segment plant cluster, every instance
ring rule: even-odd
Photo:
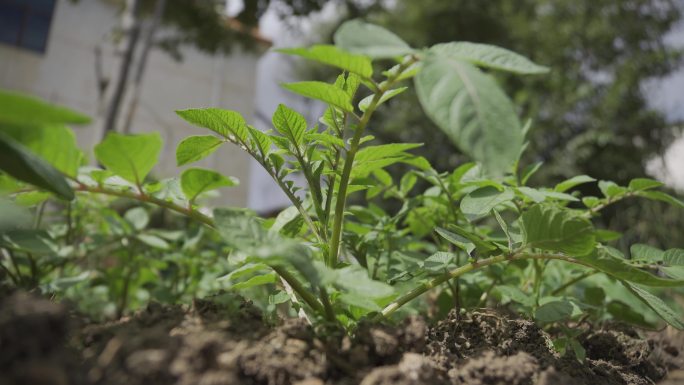
[[[557,341],[559,349],[571,348],[579,358],[583,350],[574,341],[571,326],[586,321],[617,319],[646,326],[654,324],[656,315],[677,328],[684,328],[681,318],[661,297],[663,290],[680,290],[684,283],[684,249],[659,250],[645,245],[633,245],[628,256],[609,245],[621,234],[594,226],[592,219],[605,207],[632,196],[667,202],[681,210],[684,204],[659,189],[661,182],[637,178],[624,187],[608,181],[598,181],[602,196],[581,196],[573,187],[597,181],[583,174],[549,187],[532,187],[526,183],[541,165],[519,165],[531,123],[522,124],[513,105],[488,72],[501,71],[523,75],[541,75],[549,70],[507,49],[459,41],[416,50],[385,29],[359,21],[344,23],[335,34],[335,44],[279,51],[335,67],[343,72],[333,84],[311,81],[283,84],[283,88],[328,105],[318,123],[307,122],[301,114],[281,104],[273,114],[273,131],[263,132],[248,124],[238,112],[214,108],[187,109],[176,112],[186,121],[209,130],[211,134],[187,137],[177,145],[176,158],[179,166],[197,162],[230,142],[253,157],[267,171],[293,204],[273,219],[261,219],[247,209],[219,208],[208,214],[197,201],[210,191],[238,183],[214,170],[187,167],[178,178],[149,182],[147,177],[157,161],[163,145],[158,134],[121,135],[113,133],[95,147],[95,158],[104,168],[82,167],[83,156],[66,124],[86,121],[80,114],[14,94],[2,93],[0,152],[3,188],[10,196],[3,203],[2,270],[17,285],[28,273],[49,291],[60,290],[54,280],[78,279],[67,274],[84,268],[104,248],[98,234],[117,244],[114,251],[102,251],[121,258],[115,267],[133,272],[132,264],[143,264],[162,281],[169,280],[167,267],[185,261],[188,270],[178,276],[184,287],[206,276],[257,296],[266,287],[270,306],[279,305],[313,322],[339,323],[351,331],[360,319],[379,320],[424,309],[426,304],[440,312],[504,302],[542,323],[560,325],[568,336]],[[374,144],[366,131],[376,110],[405,91],[412,78],[423,110],[472,161],[444,174],[436,171],[426,159],[410,153],[419,143]],[[106,208],[110,201],[95,200],[99,195],[121,198],[178,214],[209,229],[185,233],[148,228],[149,218],[144,209],[105,209],[105,215],[88,219],[88,204]],[[39,224],[44,200],[61,197],[69,218],[44,232]],[[80,254],[79,269],[50,270],[42,280],[33,273],[36,265],[49,265],[54,258],[67,259]],[[70,245],[53,255],[35,256],[33,246],[42,242]],[[387,212],[371,202],[380,197],[400,202],[397,212]],[[37,218],[32,225],[23,222],[20,205],[36,206]],[[385,169],[400,162],[411,169],[397,181]],[[365,194],[367,205],[348,205],[351,194]],[[166,282],[155,286],[180,297]],[[303,175],[305,187],[294,183],[293,174]],[[204,275],[202,271],[223,270],[224,276]],[[388,69],[377,73],[374,66],[387,63]],[[416,192],[420,179],[429,187]],[[157,268],[175,255],[183,257]],[[155,249],[165,251],[162,258],[155,257]],[[105,281],[110,271],[101,267]]]

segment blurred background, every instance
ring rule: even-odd
[[[179,174],[174,160],[174,147],[185,135],[203,132],[186,124],[173,113],[178,108],[213,106],[239,111],[255,126],[269,130],[270,117],[279,102],[284,102],[306,115],[311,126],[316,122],[322,107],[282,91],[277,84],[302,78],[332,79],[335,73],[268,51],[272,48],[330,42],[333,30],[346,19],[361,18],[386,26],[416,47],[456,40],[495,44],[520,53],[553,70],[548,75],[525,78],[496,75],[515,102],[522,118],[534,121],[524,164],[545,163],[530,182],[532,186],[550,185],[580,173],[625,184],[632,178],[650,176],[660,179],[681,196],[684,191],[684,66],[684,0],[187,0],[0,0],[0,88],[25,92],[81,111],[95,118],[92,126],[76,129],[79,143],[87,152],[109,131],[137,133],[158,130],[167,144],[155,176],[162,178]],[[409,141],[426,143],[418,152],[427,157],[439,171],[451,170],[467,159],[425,118],[414,95],[407,94],[384,105],[370,129],[381,142]],[[668,247],[684,247],[684,214],[657,202],[629,201],[613,206],[603,214],[602,223],[626,234],[621,241],[626,245],[639,242]],[[217,152],[201,164],[239,178],[242,186],[225,192],[220,202],[229,205],[247,205],[264,213],[286,205],[276,189],[243,152],[233,148]],[[585,193],[600,195],[596,186],[584,185]]]

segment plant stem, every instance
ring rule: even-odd
[[[303,286],[299,280],[297,279],[288,271],[284,267],[275,265],[269,266],[282,278],[290,285],[294,292],[296,292],[302,299],[305,302],[315,311],[320,314],[324,314],[325,312],[323,307],[309,290]]]
[[[480,269],[480,268],[502,262],[527,259],[542,260],[559,260],[588,267],[592,266],[580,260],[561,254],[543,254],[535,253],[532,254],[500,255],[481,260],[475,261],[455,269],[426,282],[402,295],[383,309],[376,319],[389,316],[402,306],[407,303],[423,294],[429,290],[438,286],[450,279],[457,278],[469,272]]]
[[[358,151],[363,133],[369,122],[371,117],[378,106],[383,95],[390,89],[405,70],[418,59],[412,58],[401,64],[397,72],[379,86],[366,110],[361,117],[356,127],[355,131],[345,158],[343,170],[340,180],[335,208],[332,235],[330,242],[329,253],[326,259],[326,265],[334,267],[337,264],[340,245],[342,228],[347,195],[347,188],[349,183],[355,155]]]
[[[100,186],[90,186],[77,182],[78,184],[76,191],[95,193],[121,197],[154,204],[159,206],[185,215],[214,229],[216,224],[212,218],[194,210],[147,195],[138,194],[126,191],[121,191]],[[313,309],[320,314],[324,314],[324,308],[311,293],[308,289],[303,286],[300,281],[283,267],[275,265],[269,266],[291,286],[294,291]]]

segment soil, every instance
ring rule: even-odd
[[[588,357],[583,363],[572,357],[560,357],[550,346],[551,338],[531,321],[495,311],[478,311],[457,315],[454,311],[445,319],[431,326],[419,318],[409,318],[400,326],[361,325],[352,338],[336,330],[315,331],[301,320],[287,320],[275,327],[264,321],[259,311],[248,302],[228,294],[196,302],[191,307],[150,305],[145,309],[115,322],[93,323],[68,310],[67,306],[21,293],[15,293],[0,300],[0,385],[114,385],[187,385],[286,384],[309,385],[416,385],[420,384],[507,385],[644,385],[658,383],[665,385],[684,384],[684,336],[671,330],[641,335],[630,328],[614,325],[603,330],[588,330],[579,337]],[[315,336],[322,334],[330,336],[325,342]]]

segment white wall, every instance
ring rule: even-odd
[[[58,0],[45,54],[39,54],[6,45],[0,44],[0,87],[25,92],[75,109],[95,118],[94,123],[86,127],[75,127],[79,143],[92,159],[92,147],[100,140],[102,129],[101,120],[97,119],[98,108],[94,50],[97,44],[103,43],[104,74],[116,78],[119,59],[107,37],[118,22],[117,9],[103,0],[91,0],[81,1],[75,4],[65,0]],[[178,175],[180,171],[175,165],[175,147],[180,140],[188,135],[207,134],[206,130],[192,127],[175,115],[174,110],[183,108],[215,106],[235,110],[243,114],[249,122],[253,121],[257,55],[253,54],[241,54],[237,51],[229,57],[205,55],[189,47],[183,47],[183,62],[176,62],[163,52],[151,51],[139,105],[132,127],[133,132],[159,131],[166,144],[158,165],[153,172],[158,178]],[[248,157],[234,146],[228,144],[209,158],[194,166],[209,167],[242,180],[239,187],[221,190],[221,204],[242,205],[246,204],[249,172]],[[124,109],[120,119],[126,114]]]

